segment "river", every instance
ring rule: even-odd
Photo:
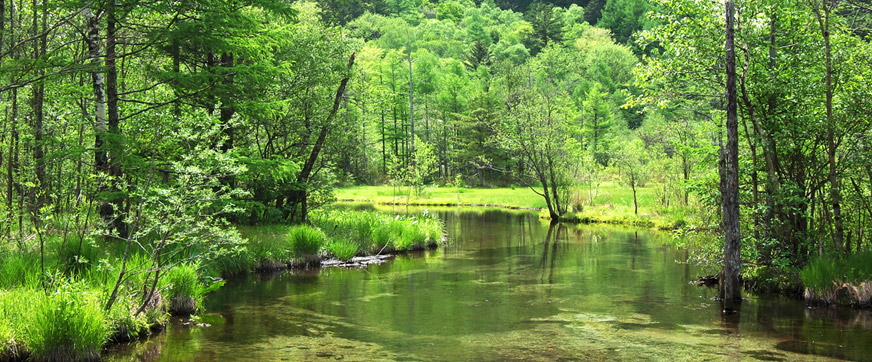
[[[690,284],[701,272],[687,260],[688,254],[663,242],[670,234],[644,229],[597,225],[561,225],[550,227],[532,212],[460,208],[429,209],[445,221],[450,245],[426,252],[398,256],[395,260],[361,269],[330,268],[235,278],[206,299],[207,312],[194,322],[175,320],[165,332],[143,341],[112,347],[103,358],[115,361],[193,361],[402,360],[406,361],[609,360],[697,361],[702,360],[872,360],[872,317],[869,312],[806,308],[802,302],[778,296],[746,296],[738,315],[724,318],[716,300],[716,290]]]

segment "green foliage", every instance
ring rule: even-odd
[[[39,269],[39,257],[37,254],[16,252],[7,252],[0,255],[0,288],[7,289],[20,286],[29,287],[36,287],[40,280],[38,271]]]
[[[816,258],[811,261],[799,272],[802,279],[803,285],[816,293],[821,294],[828,291],[837,285],[844,283],[856,285],[872,280],[872,252],[866,252],[854,254],[848,256],[836,257],[831,256]]]
[[[605,28],[610,29],[614,35],[617,42],[623,44],[632,45],[635,39],[633,37],[635,32],[648,29],[652,26],[652,22],[648,18],[648,12],[654,9],[649,0],[606,0],[605,4],[602,10],[602,16],[597,23],[598,26]]]
[[[192,299],[196,302],[196,306],[202,305],[202,298],[205,294],[206,288],[200,279],[198,271],[199,267],[195,264],[181,264],[169,270],[161,280],[165,285],[165,293],[164,297],[172,302],[171,306],[176,303],[176,300],[185,299]]]
[[[112,334],[110,339],[115,342],[124,342],[134,340],[148,334],[150,326],[157,324],[162,324],[166,323],[166,318],[160,310],[137,314],[139,306],[135,299],[132,295],[124,294],[106,315],[111,324],[110,330]]]
[[[109,326],[106,316],[97,299],[98,295],[80,283],[62,283],[55,291],[48,295],[42,297],[39,292],[31,292],[29,300],[33,303],[32,316],[23,330],[26,330],[26,345],[34,358],[46,360],[76,360],[95,359],[109,336]]]
[[[318,228],[306,225],[292,227],[288,232],[287,237],[290,244],[290,249],[295,257],[302,257],[311,256],[319,254],[322,248],[326,243],[327,239],[325,233]]]
[[[346,240],[332,239],[327,243],[327,248],[328,252],[338,259],[343,260],[349,260],[357,255],[359,247],[358,243]]]
[[[423,248],[428,245],[434,245],[441,241],[443,234],[443,226],[440,220],[431,216],[427,213],[416,216],[395,216],[369,211],[346,211],[334,210],[314,213],[312,221],[330,234],[332,239],[356,245],[360,251],[368,253],[379,254],[386,250],[406,251]]]

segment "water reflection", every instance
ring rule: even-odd
[[[662,239],[671,236],[646,230],[611,226],[550,224],[539,219],[535,213],[497,210],[429,209],[447,222],[446,227],[452,245],[425,253],[401,256],[390,262],[360,270],[330,269],[279,274],[268,278],[254,276],[233,280],[207,300],[210,313],[203,317],[211,327],[196,327],[173,324],[164,335],[111,352],[110,359],[176,361],[201,360],[422,360],[433,361],[476,360],[668,360],[827,360],[831,357],[864,360],[872,356],[869,318],[808,309],[792,299],[747,297],[739,314],[723,316],[714,290],[689,284],[699,273],[688,261],[688,253],[663,246]],[[409,208],[411,214],[424,210]]]

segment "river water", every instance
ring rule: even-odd
[[[738,316],[723,318],[714,290],[690,284],[701,272],[687,261],[687,253],[663,242],[670,234],[643,229],[596,225],[559,225],[550,227],[531,212],[456,208],[431,210],[445,221],[450,245],[436,250],[401,256],[390,262],[361,269],[323,269],[236,278],[207,298],[207,311],[196,321],[174,321],[165,332],[144,341],[114,347],[104,355],[107,360],[162,361],[193,361],[402,360],[406,361],[609,360],[697,361],[702,360],[872,360],[872,316],[867,312],[806,308],[802,302],[780,297],[746,295]]]

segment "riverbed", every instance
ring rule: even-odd
[[[427,209],[445,221],[449,245],[428,251],[402,255],[387,263],[352,269],[326,268],[237,277],[206,298],[206,312],[193,320],[174,320],[163,333],[139,342],[113,347],[103,357],[111,361],[274,361],[321,360],[486,361],[639,360],[697,361],[702,360],[872,360],[872,315],[863,311],[806,308],[803,302],[779,296],[746,295],[738,315],[723,317],[714,289],[691,284],[703,272],[688,261],[688,252],[671,247],[669,233],[638,228],[598,225],[549,225],[534,212],[471,208]],[[424,208],[399,208],[385,212],[420,213]]]

